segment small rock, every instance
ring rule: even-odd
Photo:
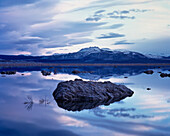
[[[43,76],[51,75],[51,71],[42,70],[41,72]]]
[[[4,70],[3,72],[2,70],[1,74],[5,74]]]
[[[152,70],[148,70],[143,72],[146,74],[153,74],[155,72]]]
[[[162,78],[166,77],[170,77],[170,74],[165,73],[161,73],[160,75]]]
[[[147,90],[151,90],[151,88],[147,88]]]
[[[77,70],[73,70],[72,72],[73,74],[77,74],[81,73],[81,72]]]
[[[12,75],[16,74],[16,71],[2,71],[1,74]]]
[[[57,73],[57,69],[55,67],[54,71],[54,75],[58,74]]]
[[[73,74],[86,73],[94,73],[91,71],[87,72],[89,71],[83,71],[73,70],[72,72]]]

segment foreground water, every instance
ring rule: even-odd
[[[88,136],[125,136],[129,135],[156,136],[170,135],[170,77],[162,78],[160,76],[160,72],[170,73],[168,69],[154,69],[154,74],[148,75],[142,72],[142,70],[134,70],[131,72],[126,68],[122,74],[122,70],[117,70],[112,74],[110,73],[108,68],[104,69],[98,68],[96,74],[85,73],[77,75],[72,74],[67,71],[72,71],[72,68],[61,70],[63,71],[54,75],[53,73],[49,76],[43,76],[39,70],[24,70],[20,69],[15,75],[5,75],[7,76],[0,75],[0,136]],[[119,84],[124,84],[129,88],[134,91],[134,95],[123,100],[106,106],[102,105],[93,109],[78,111],[74,112],[63,109],[59,107],[53,98],[52,94],[60,81],[73,80],[76,78],[82,78],[83,80],[110,81]],[[147,90],[147,88],[151,88],[151,90]],[[128,76],[128,79],[123,77]]]

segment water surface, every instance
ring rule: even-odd
[[[150,68],[154,70],[154,74],[148,75],[143,72],[146,68],[115,68],[98,68],[92,73],[81,73],[77,75],[70,73],[74,69],[83,69],[81,68],[57,68],[57,74],[52,73],[50,76],[43,76],[39,70],[41,69],[17,69],[18,72],[14,75],[0,75],[0,135],[5,136],[48,136],[101,136],[105,135],[109,136],[140,135],[149,136],[154,135],[170,135],[170,84],[170,78],[160,78],[160,72],[170,73],[168,68],[157,69]],[[127,85],[126,86],[134,91],[134,95],[123,100],[106,106],[102,105],[93,109],[87,109],[80,111],[72,112],[74,111],[68,111],[59,107],[53,98],[52,94],[60,81],[73,80],[77,78],[85,80],[100,81],[110,81],[114,83]],[[94,68],[87,67],[82,70],[93,71]],[[147,88],[151,88],[151,90],[147,90]],[[33,103],[30,102],[32,98]]]

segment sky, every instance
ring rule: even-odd
[[[96,46],[100,48],[122,49],[140,52],[144,54],[163,55],[170,55],[170,0],[104,0],[50,0],[0,0],[0,54],[27,55],[51,55],[55,53],[64,53],[75,52],[83,48]]]

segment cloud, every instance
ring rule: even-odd
[[[37,33],[36,31],[36,35],[40,36],[41,37],[47,38],[49,40],[44,41],[43,44],[38,45],[38,47],[43,48],[54,48],[61,47],[70,46],[78,44],[82,44],[92,42],[92,39],[86,37],[90,35],[92,31],[100,29],[99,25],[100,26],[107,24],[105,23],[95,23],[77,22],[71,22],[67,23],[67,21],[62,28],[63,29],[58,29],[56,25],[52,26],[46,26],[47,28],[46,30],[42,30],[39,32]],[[89,35],[81,35],[81,33],[85,33]],[[75,35],[75,36],[72,37],[71,35]],[[51,28],[48,28],[49,27]],[[77,34],[77,37],[76,35]]]
[[[124,26],[124,24],[114,24],[114,25],[102,27],[102,29],[117,29]]]
[[[124,10],[119,13],[123,14],[129,14],[129,11],[128,10]]]
[[[104,15],[100,14],[96,14],[96,12],[93,16],[86,18],[86,21],[98,21],[102,19],[103,17],[104,19]],[[102,12],[101,11],[101,13],[102,13]]]
[[[119,19],[135,19],[135,16],[125,16],[121,15],[117,16],[118,15],[114,15],[110,16],[110,18]]]
[[[151,11],[153,10],[147,9],[141,9],[143,10],[139,9],[130,9],[129,12],[139,12],[143,13],[146,12]]]
[[[87,20],[85,21],[98,21],[102,19],[99,17],[90,17],[85,19]]]
[[[83,38],[85,39],[81,38],[83,39],[70,39],[63,41],[59,42],[61,43],[56,44],[52,42],[47,43],[43,44],[41,44],[37,47],[44,48],[53,48],[62,47],[75,45],[80,44],[88,43],[94,41],[91,39],[87,39]]]
[[[77,37],[69,38],[65,35],[71,34],[90,32],[96,30],[101,26],[105,24],[104,22],[100,23],[90,23],[79,21],[76,22],[72,20],[65,20],[60,22],[58,19],[52,19],[59,13],[54,10],[55,6],[54,1],[57,5],[59,0],[50,0],[48,1],[42,0],[37,2],[36,2],[29,5],[25,4],[10,7],[2,9],[0,9],[0,51],[3,52],[26,51],[32,52],[32,54],[39,53],[37,54],[42,54],[42,48],[54,48],[59,47],[70,46],[74,44],[82,44],[86,43],[91,42],[90,38],[86,38],[86,36],[79,37],[79,41],[74,39],[78,39]],[[89,34],[87,36],[91,35],[91,33],[87,33]],[[47,10],[49,12],[43,12]]]
[[[97,14],[105,12],[107,10],[99,10],[94,13]]]
[[[132,15],[133,12],[138,13],[142,13],[147,12],[152,10],[148,9],[141,9],[143,10],[139,9],[131,9],[127,10],[119,10],[121,11],[117,10],[115,10],[112,12],[106,14],[109,15],[109,18],[120,19],[134,19],[137,18],[133,15],[131,16],[127,15],[131,13]]]
[[[26,1],[22,0],[18,0],[14,2],[13,0],[5,0],[0,2],[0,51],[4,53],[9,52],[13,53],[13,52],[18,50],[27,51],[34,53],[38,53],[47,52],[46,48],[54,47],[53,48],[68,46],[71,46],[74,44],[83,44],[87,43],[86,46],[91,41],[73,41],[76,39],[93,39],[93,36],[97,34],[101,35],[96,30],[102,30],[102,33],[108,33],[106,29],[117,29],[121,27],[126,24],[125,20],[130,19],[134,19],[133,24],[139,20],[134,20],[139,13],[143,13],[149,11],[148,9],[142,9],[144,6],[141,7],[141,9],[134,9],[133,4],[138,4],[137,7],[141,4],[143,4],[154,1],[152,0],[147,1],[143,0],[138,1],[134,0],[127,1],[119,0],[112,1],[112,0],[105,1],[99,0],[89,0],[82,2],[78,1],[52,0],[28,0]],[[106,34],[101,36],[97,39],[108,38],[124,37],[124,35],[112,35]],[[21,39],[24,37],[39,37],[43,39]],[[86,35],[76,36],[79,33],[86,33]],[[92,42],[96,45],[97,43],[96,39]],[[74,37],[69,37],[66,35],[75,35]],[[112,6],[117,6],[113,10]],[[127,26],[123,29],[131,28]],[[117,25],[112,22],[116,21]],[[70,47],[70,51],[74,49]],[[123,20],[123,23],[119,22]],[[125,30],[126,32],[131,30]],[[111,46],[112,43],[108,44]],[[121,9],[118,7],[121,6]]]
[[[105,19],[111,18],[114,19],[133,19],[137,18],[133,15],[128,15],[131,13],[135,13],[133,12],[138,13],[143,13],[148,11],[152,11],[148,9],[142,9],[144,10],[138,9],[131,9],[127,10],[115,10],[112,12],[110,12],[106,14],[101,14],[106,11],[107,10],[101,10],[97,11],[97,13],[101,13],[100,14],[96,14],[96,11],[91,17],[86,18],[86,21],[98,21],[104,18]]]
[[[116,45],[129,44],[136,44],[134,43],[127,42],[127,40],[121,40],[123,41],[119,41],[114,44],[115,45]]]
[[[15,44],[33,44],[38,43],[43,41],[43,39],[39,37],[21,37],[17,42],[16,40]]]
[[[94,41],[91,39],[71,39],[69,43],[70,45],[74,45],[87,43]]]
[[[1,0],[0,3],[0,7],[9,7],[10,6],[21,5],[33,3],[38,1],[40,0]]]
[[[129,47],[130,51],[131,49],[141,52],[145,52],[146,54],[161,55],[163,56],[167,54],[168,56],[169,54],[169,50],[170,40],[168,36],[164,37],[161,37],[153,39],[149,39],[139,40],[135,42],[135,47],[134,45],[130,46]]]
[[[102,8],[106,8],[114,6],[127,6],[127,5],[129,6],[137,4],[145,4],[150,3],[154,1],[154,2],[156,1],[160,1],[158,0],[142,0],[138,1],[134,0],[127,1],[121,0],[114,0],[116,1],[110,0],[105,1],[101,0],[94,0],[91,5],[89,5],[79,8],[72,10],[72,12],[81,11],[91,9],[98,8],[96,9]]]
[[[96,38],[99,39],[105,39],[112,38],[125,37],[125,35],[123,34],[114,33],[110,33],[108,34],[103,34],[99,37]]]

